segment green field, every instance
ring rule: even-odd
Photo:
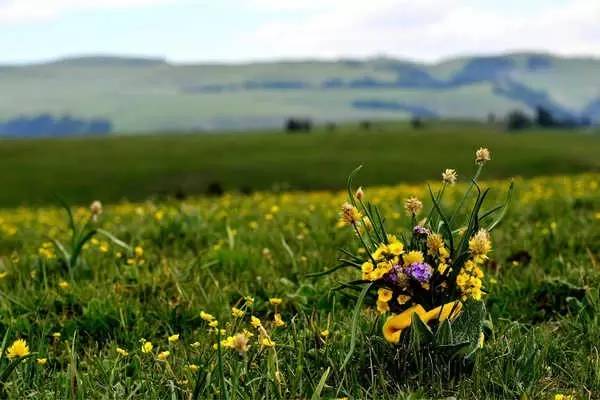
[[[360,272],[344,270],[328,277],[310,278],[305,274],[322,271],[336,264],[340,246],[356,250],[357,242],[350,229],[337,227],[338,211],[346,193],[299,193],[235,195],[184,201],[107,204],[97,223],[137,250],[126,250],[101,234],[88,243],[74,263],[63,261],[62,249],[53,247],[48,238],[60,240],[71,253],[70,233],[64,210],[53,208],[23,208],[0,210],[0,322],[7,346],[19,337],[26,340],[33,357],[22,362],[0,358],[0,371],[17,366],[1,383],[2,397],[13,399],[329,399],[554,399],[557,394],[573,395],[577,399],[597,399],[600,392],[600,302],[598,257],[600,253],[600,174],[516,180],[516,195],[503,225],[494,232],[491,260],[485,267],[486,298],[491,323],[485,331],[485,345],[476,355],[474,372],[455,379],[423,367],[405,370],[394,347],[381,339],[381,319],[374,310],[374,299],[366,299],[370,310],[357,314],[356,348],[346,368],[341,368],[351,346],[354,299],[330,290],[340,282],[358,278]],[[424,184],[377,188],[365,187],[366,199],[379,205],[387,219],[388,232],[405,233],[411,229],[410,220],[404,213],[402,203],[409,194],[427,198]],[[220,338],[200,317],[201,310],[215,315],[225,337],[246,329],[254,333],[247,353],[214,347]],[[440,153],[435,166],[445,165],[445,158],[472,165],[472,148]],[[484,176],[508,163],[499,154],[509,154],[509,146],[497,148]],[[274,347],[265,347],[263,335],[249,324],[251,315],[260,319]],[[491,205],[499,199],[509,182],[482,182],[493,189]],[[448,190],[444,208],[451,209],[465,183]],[[421,148],[410,148],[411,159],[434,154],[420,137]],[[524,148],[514,158],[526,165],[539,156]],[[424,173],[414,168],[386,174],[387,178]],[[561,136],[542,136],[542,155],[551,138],[560,143],[570,143]],[[79,223],[90,217],[87,208],[74,210]],[[231,306],[243,309],[244,317],[233,318]],[[536,136],[524,136],[515,140],[531,144]],[[469,175],[475,167],[458,169],[461,177]],[[275,313],[280,313],[285,327],[274,324]],[[358,175],[358,185],[374,175]],[[504,136],[490,137],[500,142],[508,143]],[[281,298],[277,308],[268,299]],[[388,160],[401,157],[387,151]],[[253,304],[241,299],[252,295]],[[559,154],[554,146],[547,154]],[[302,141],[308,138],[278,138]],[[294,171],[309,171],[308,165]]]
[[[415,130],[403,123],[378,123],[369,130],[361,130],[357,124],[340,126],[333,133],[320,128],[308,135],[287,135],[280,131],[239,134],[202,134],[42,140],[0,140],[0,206],[55,203],[57,194],[73,203],[87,203],[95,199],[111,202],[124,199],[141,200],[151,197],[172,197],[179,194],[194,195],[207,193],[211,184],[216,184],[227,191],[334,189],[342,187],[347,174],[358,165],[363,164],[362,179],[369,185],[383,185],[436,179],[443,168],[451,167],[463,172],[471,167],[473,161],[464,155],[465,149],[472,151],[483,145],[492,148],[495,165],[489,172],[489,178],[580,173],[600,170],[600,137],[592,131],[530,131],[511,135],[496,127],[474,123],[432,122],[423,129]]]

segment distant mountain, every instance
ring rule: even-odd
[[[433,64],[424,64],[389,58],[297,61],[238,64],[172,64],[162,59],[133,58],[104,56],[69,58],[42,64],[0,66],[0,134],[27,135],[27,121],[34,121],[38,130],[48,125],[55,136],[57,129],[78,129],[77,134],[98,133],[100,127],[95,121],[102,121],[102,134],[108,129],[121,133],[156,131],[239,129],[281,126],[288,116],[309,117],[317,122],[365,119],[398,119],[412,116],[486,119],[491,112],[499,117],[514,109],[530,112],[540,105],[559,118],[585,118],[600,123],[600,58],[568,58],[536,53],[520,53],[505,55],[456,58]],[[19,132],[11,132],[14,126],[19,126]]]

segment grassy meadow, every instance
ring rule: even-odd
[[[594,131],[534,130],[510,134],[495,126],[476,123],[443,121],[427,123],[423,129],[415,130],[406,123],[376,123],[366,131],[357,123],[338,126],[333,132],[321,127],[309,134],[288,135],[280,131],[178,135],[174,134],[149,136],[31,140],[0,140],[0,206],[33,205],[55,203],[57,194],[71,203],[86,204],[96,198],[111,202],[123,200],[140,201],[150,197],[167,198],[204,194],[221,190],[229,192],[250,192],[258,190],[326,190],[343,188],[348,173],[361,164],[366,165],[361,174],[364,184],[377,185],[417,182],[436,178],[442,169],[451,166],[461,171],[469,171],[473,161],[464,154],[483,145],[494,150],[494,168],[489,169],[487,178],[501,178],[580,173],[600,170],[600,138]]]
[[[477,356],[474,374],[458,380],[413,369],[399,374],[394,349],[381,338],[381,319],[372,306],[360,315],[356,347],[348,367],[340,368],[350,346],[353,299],[331,290],[340,281],[355,279],[359,273],[347,271],[312,279],[306,274],[323,271],[336,264],[340,248],[356,247],[351,230],[338,226],[340,204],[346,199],[343,192],[319,191],[284,193],[227,194],[223,196],[106,204],[95,225],[112,235],[99,233],[83,247],[76,261],[62,262],[62,249],[51,244],[56,239],[73,255],[70,229],[65,210],[53,206],[9,208],[0,212],[0,314],[7,347],[16,338],[26,339],[33,357],[23,361],[3,383],[6,398],[65,399],[395,399],[554,399],[557,394],[571,395],[578,399],[597,399],[600,392],[600,287],[600,175],[594,173],[522,179],[517,177],[514,201],[501,227],[494,232],[492,259],[485,268],[486,301],[493,328],[486,330],[485,345]],[[416,195],[428,204],[425,184],[365,187],[366,198],[382,207],[389,232],[402,233],[412,228],[402,206],[405,197]],[[244,354],[218,345],[219,340],[245,329],[253,334]],[[449,190],[443,207],[452,207],[474,167],[458,169],[462,182]],[[508,180],[483,181],[483,186],[491,186],[493,201],[501,201]],[[472,160],[470,148],[444,153],[439,158]],[[485,173],[509,164],[499,155],[509,150],[500,147]],[[91,217],[87,206],[73,209],[74,219],[81,224]],[[259,318],[268,336],[259,333],[252,324],[251,316]],[[219,321],[216,329],[209,325],[210,317],[201,312],[212,314]],[[374,175],[361,173],[356,180],[359,185]],[[397,174],[408,176],[421,173],[414,168]],[[0,370],[16,362],[1,358]]]

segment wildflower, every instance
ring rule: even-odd
[[[274,347],[276,344],[272,339],[267,336],[264,336],[261,340],[261,345],[265,347]]]
[[[127,357],[129,354],[126,350],[119,347],[117,347],[116,350],[116,352],[120,355],[124,357]]]
[[[482,165],[491,160],[491,158],[490,151],[486,148],[480,147],[476,152],[476,158],[475,162],[480,165]]]
[[[426,241],[427,247],[431,255],[439,252],[439,249],[443,247],[444,245],[444,241],[441,235],[437,233],[432,233],[434,234],[429,234]]]
[[[59,340],[61,337],[61,333],[59,332],[54,332],[52,335],[55,340]]]
[[[190,346],[193,348],[197,348],[201,346],[201,344],[197,341],[193,343]]]
[[[176,343],[179,339],[180,334],[174,334],[168,337],[168,342],[171,343]]]
[[[64,280],[61,280],[58,284],[59,287],[64,290],[67,290],[70,286],[68,282]]]
[[[361,220],[362,216],[360,212],[351,204],[346,202],[342,205],[341,220],[348,225],[356,225],[357,222]]]
[[[96,221],[98,216],[103,213],[103,207],[101,202],[97,200],[91,203],[90,208],[93,220]]]
[[[47,363],[47,358],[37,358],[36,361],[37,365],[42,366],[46,365]]]
[[[362,199],[364,196],[364,192],[362,188],[363,187],[359,187],[356,191],[355,195],[358,200],[362,200]]]
[[[168,351],[162,351],[157,355],[157,359],[160,361],[166,361],[171,352]]]
[[[244,316],[245,314],[246,313],[242,310],[236,307],[232,307],[231,309],[231,313],[233,317],[238,318],[240,318]]]
[[[422,210],[423,206],[422,202],[415,197],[414,196],[405,200],[404,207],[408,215],[412,215],[414,216],[416,215]]]
[[[416,225],[413,229],[413,233],[416,235],[421,235],[425,236],[429,234],[429,230],[426,228],[420,225]]]
[[[399,305],[403,305],[407,303],[411,298],[411,296],[407,295],[400,295],[397,297],[397,301]]]
[[[245,296],[244,299],[246,303],[248,306],[252,306],[254,303],[254,298],[250,296]],[[264,250],[263,251],[264,253]]]
[[[397,241],[391,242],[388,246],[388,250],[390,254],[397,256],[401,255],[404,251],[404,247],[402,243],[400,241],[396,240]]]
[[[202,319],[207,322],[211,322],[211,321],[215,320],[215,317],[212,315],[203,311],[201,311],[200,314],[201,319]]]
[[[251,320],[250,322],[253,327],[259,329],[257,328],[262,327],[262,323],[261,323],[260,319],[254,316],[251,316]]]
[[[424,261],[424,257],[422,252],[420,251],[411,251],[403,255],[403,259],[405,267],[415,263],[423,263]]]
[[[142,344],[141,349],[142,353],[148,353],[152,352],[153,348],[153,344],[149,341],[145,341],[145,339]]]
[[[455,170],[453,169],[446,169],[442,174],[442,179],[444,183],[449,184],[453,184],[456,182],[457,178],[457,174]]]
[[[47,260],[50,260],[56,258],[55,250],[53,244],[50,242],[46,242],[42,244],[42,245],[38,250],[38,254],[43,258]]]
[[[137,258],[141,258],[143,256],[144,252],[143,248],[140,246],[136,246],[134,249],[134,253]]]
[[[270,298],[269,300],[270,304],[275,305],[280,305],[282,303],[282,299],[280,298]]]
[[[393,293],[391,290],[383,288],[379,288],[381,289],[378,289],[378,301],[386,302],[386,303],[390,301],[392,297]]]
[[[199,368],[198,365],[194,364],[190,364],[187,366],[188,368],[191,372],[195,372],[198,371]]]
[[[555,400],[574,400],[574,396],[572,395],[559,394],[555,394],[554,399]]]
[[[12,344],[7,350],[7,356],[9,359],[20,358],[24,357],[30,354],[29,347],[24,339],[16,339]]]
[[[433,272],[433,268],[426,263],[418,262],[410,264],[407,270],[407,274],[411,277],[417,281],[421,283],[425,283],[429,281]]]
[[[233,336],[232,347],[234,349],[241,355],[247,352],[249,348],[248,341],[248,337],[243,333],[239,333]]]
[[[282,314],[276,313],[274,316],[274,325],[277,327],[282,327],[286,326],[286,323],[282,320],[281,315]]]
[[[209,322],[209,324],[208,324],[211,328],[215,328],[218,327],[219,323],[217,320],[212,320],[214,321]]]
[[[471,253],[475,256],[481,256],[485,258],[487,254],[491,249],[491,244],[488,232],[484,229],[480,229],[469,241],[469,249]]]
[[[377,300],[376,305],[377,307],[377,311],[381,314],[382,314],[390,310],[388,302]]]

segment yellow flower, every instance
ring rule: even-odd
[[[61,338],[61,333],[59,332],[55,332],[52,334],[53,338],[57,340]]]
[[[399,295],[397,298],[397,300],[398,304],[403,305],[410,301],[411,297],[412,296],[406,295]]]
[[[427,236],[427,241],[426,239],[427,247],[428,249],[431,254],[434,254],[438,252],[440,248],[444,247],[444,241],[441,235],[436,233],[432,233]]]
[[[199,368],[196,364],[190,364],[187,366],[190,371],[192,372],[196,372]]]
[[[171,352],[168,351],[162,351],[157,355],[157,359],[160,361],[166,361]]]
[[[70,286],[68,282],[64,280],[61,280],[58,284],[59,287],[64,290],[67,290]]]
[[[391,254],[398,256],[402,254],[404,250],[403,244],[399,241],[393,241],[395,242],[391,242],[388,246],[388,249]]]
[[[141,246],[137,246],[134,248],[134,252],[135,256],[139,258],[143,256],[144,252],[143,248]]]
[[[557,394],[554,396],[554,400],[574,400],[574,396],[572,395]]]
[[[405,265],[406,266],[410,265],[414,263],[423,263],[424,261],[424,257],[421,251],[411,251],[403,255],[404,266]]]
[[[321,330],[320,335],[321,337],[326,338],[330,335],[330,333],[328,329],[326,329],[322,331]]]
[[[266,336],[261,339],[261,345],[265,347],[274,347],[276,344],[272,339]]]
[[[282,314],[276,313],[274,316],[274,325],[277,327],[282,327],[286,326],[286,323],[282,320],[281,315]]]
[[[153,348],[153,344],[149,341],[144,341],[142,344],[141,349],[142,353],[148,353],[152,352]]]
[[[381,314],[385,313],[385,312],[389,311],[389,306],[388,302],[377,300],[376,304],[378,312]]]
[[[378,301],[387,302],[388,302],[391,300],[393,293],[391,290],[383,288],[379,288],[381,289],[378,289]]]
[[[280,305],[282,303],[282,299],[280,298],[270,298],[269,301],[272,305]]]
[[[172,343],[176,343],[179,339],[179,334],[174,334],[168,337],[168,342]]]
[[[24,357],[30,354],[29,347],[24,339],[16,339],[12,344],[7,350],[7,356],[9,359],[20,358]]]
[[[0,272],[0,279],[1,279],[5,278],[8,274],[8,272],[4,271],[2,272]]]
[[[119,347],[117,347],[116,350],[116,352],[120,355],[124,357],[127,357],[129,353],[126,350]]]
[[[232,316],[236,318],[240,318],[244,316],[245,314],[246,313],[242,310],[236,307],[232,307],[231,310]]]
[[[484,229],[480,229],[469,241],[469,249],[471,253],[475,256],[481,256],[485,257],[491,249],[491,244],[488,232]]]
[[[243,333],[239,333],[233,336],[232,344],[232,348],[239,352],[237,353],[243,354],[247,352],[249,348],[247,335]]]
[[[351,203],[345,203],[342,205],[341,220],[348,225],[354,225],[362,219],[362,215]]]
[[[215,318],[213,315],[212,315],[203,311],[201,311],[200,314],[201,319],[202,319],[205,321],[210,322],[216,319]]]
[[[255,317],[256,316],[251,316],[251,322],[250,320],[251,325],[255,328],[258,328],[262,326],[262,324],[259,318]]]
[[[216,320],[210,321],[208,325],[212,328],[216,328],[219,324],[220,323]]]
[[[244,299],[246,303],[246,304],[250,306],[254,304],[254,298],[250,296],[245,296]]]
[[[43,366],[47,364],[47,358],[37,358],[36,362],[37,364],[38,365]]]

